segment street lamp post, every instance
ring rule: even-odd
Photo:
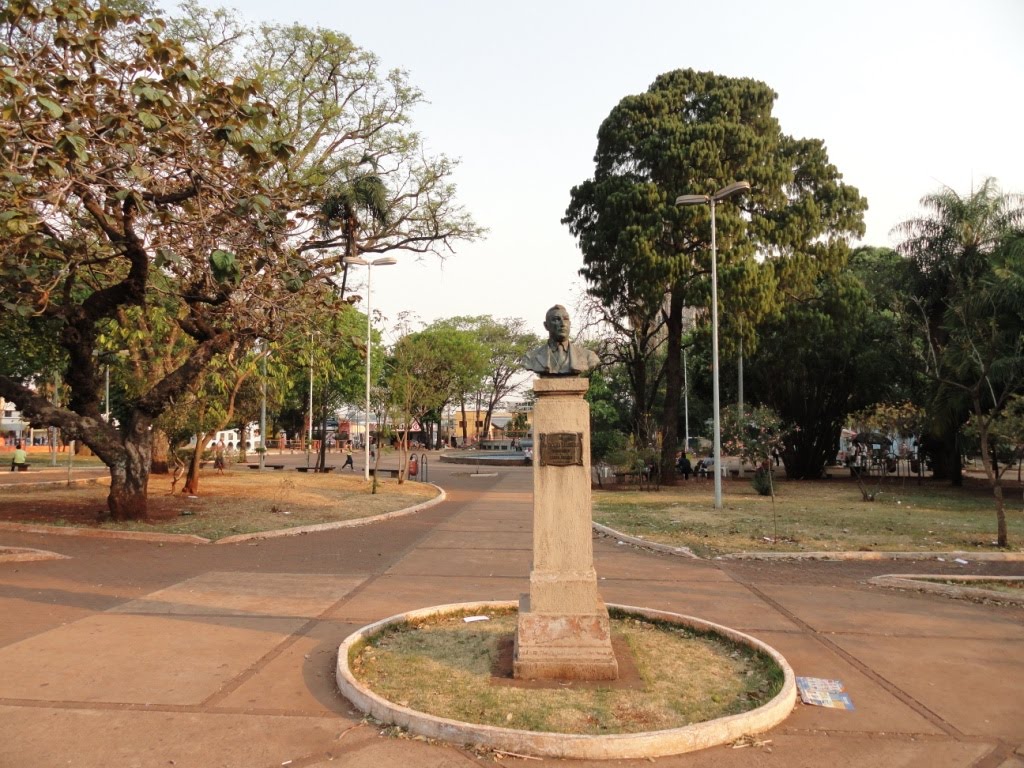
[[[369,261],[358,256],[349,256],[344,259],[345,264],[367,266],[367,296],[366,303],[367,325],[366,364],[365,399],[366,431],[364,438],[364,479],[369,481],[370,457],[370,438],[369,429],[372,337],[371,285],[372,267],[394,265],[398,261],[393,257],[382,257]]]
[[[261,411],[260,412],[260,422],[259,465],[260,471],[264,471],[266,464],[266,449],[267,451],[266,436],[267,400],[267,365],[266,358],[267,350],[264,342],[264,347],[262,351]]]
[[[675,205],[709,205],[711,220],[712,290],[712,327],[713,423],[714,477],[714,509],[722,509],[722,465],[721,442],[719,376],[718,309],[717,284],[716,219],[715,211],[716,203],[722,201],[735,194],[749,190],[751,185],[745,181],[739,181],[720,189],[711,195],[690,194],[677,197]]]

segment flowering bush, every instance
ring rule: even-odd
[[[745,411],[741,420],[735,407],[729,407],[723,410],[721,417],[722,452],[729,455],[738,455],[747,463],[760,467],[769,462],[774,452],[781,452],[786,430],[780,418],[773,410],[767,407],[758,407]]]
[[[756,467],[753,482],[754,489],[761,495],[774,495],[771,473],[771,462],[773,454],[781,453],[786,430],[780,418],[774,410],[763,406],[744,411],[742,420],[736,407],[730,407],[723,410],[721,417],[722,450],[724,454],[741,456],[742,460]]]

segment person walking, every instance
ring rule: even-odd
[[[348,441],[345,446],[344,450],[345,456],[345,461],[342,466],[342,470],[347,467],[350,467],[354,473],[353,448],[352,441]]]
[[[214,466],[218,474],[223,474],[225,467],[225,455],[226,447],[223,439],[220,439],[215,446],[214,453],[215,457]]]

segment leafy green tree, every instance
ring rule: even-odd
[[[776,318],[762,323],[758,330],[760,343],[747,368],[753,399],[773,408],[791,426],[782,451],[787,477],[798,479],[820,477],[837,454],[840,433],[849,414],[880,401],[896,398],[904,392],[906,367],[895,362],[908,359],[912,353],[896,319],[879,306],[851,268],[837,274],[820,277],[813,294],[802,301],[789,303]]]
[[[603,367],[590,373],[588,389],[585,396],[590,408],[591,440],[591,462],[595,465],[624,450],[627,442],[627,436],[630,432],[628,425],[630,417],[630,406],[622,400],[623,389],[619,386],[625,376],[622,363],[607,367]]]
[[[426,434],[428,442],[432,441],[430,424],[438,422],[441,413],[447,405],[460,397],[467,386],[473,386],[488,372],[489,358],[487,347],[472,332],[451,327],[443,320],[422,330],[402,337],[393,349],[394,365],[391,382],[399,382],[403,389],[402,397],[407,397],[406,406],[410,425],[414,418]],[[402,377],[407,376],[416,378],[414,387]]]
[[[647,445],[656,437],[651,430],[656,430],[655,412],[659,391],[664,383],[665,367],[664,342],[664,316],[661,306],[649,304],[630,296],[629,287],[625,286],[624,290],[610,306],[589,295],[584,302],[589,326],[597,330],[597,347],[603,366],[615,366],[624,392],[628,392],[629,413],[627,430],[638,444]],[[591,388],[597,383],[592,374]]]
[[[1016,463],[1017,467],[1017,480],[1019,484],[1024,470],[1024,394],[1017,394],[1010,397],[1006,405],[988,426],[988,434],[991,447],[989,452],[993,457],[993,472],[997,474],[1004,472]],[[972,429],[972,422],[968,421],[967,429]]]
[[[387,368],[386,385],[390,400],[390,409],[397,423],[404,426],[399,435],[400,465],[399,482],[405,482],[410,430],[415,419],[422,424],[426,414],[439,412],[452,395],[453,390],[459,379],[458,369],[464,361],[458,359],[462,355],[476,355],[481,366],[485,359],[482,351],[469,333],[441,327],[405,335],[395,345]]]
[[[366,315],[348,303],[327,296],[323,307],[289,330],[272,346],[269,358],[271,390],[277,392],[274,402],[280,403],[276,416],[277,426],[285,429],[290,435],[304,439],[311,426],[315,434],[325,438],[327,433],[326,421],[346,404],[356,404],[363,408],[366,368]],[[372,331],[374,347],[372,381],[377,381],[383,367],[379,333],[374,327]],[[326,439],[321,439],[315,466],[322,468],[326,463]],[[321,286],[321,290],[328,292],[327,286]],[[312,393],[312,414],[309,406]]]
[[[667,340],[666,384],[661,471],[666,482],[672,477],[678,434],[684,308],[709,306],[710,228],[707,206],[676,207],[676,196],[688,193],[710,193],[739,179],[752,183],[752,194],[717,207],[718,246],[723,278],[722,292],[743,313],[742,333],[751,334],[757,320],[778,310],[783,298],[776,287],[783,284],[789,294],[799,296],[808,291],[821,271],[840,267],[847,251],[846,238],[863,232],[862,214],[867,204],[855,189],[843,183],[820,140],[791,138],[783,133],[771,110],[776,96],[764,83],[691,70],[678,70],[659,76],[645,93],[624,97],[599,127],[594,176],[574,188],[564,220],[582,249],[589,290],[610,306],[625,292],[652,307],[665,305]],[[752,262],[758,254],[766,260],[762,267]],[[754,348],[753,338],[743,347]]]
[[[193,4],[167,36],[164,22],[124,10],[134,4],[16,0],[0,9],[5,112],[0,117],[0,192],[5,249],[0,256],[0,303],[22,323],[49,323],[70,399],[58,409],[31,388],[32,376],[46,372],[36,368],[0,378],[0,392],[38,421],[60,426],[68,436],[84,440],[111,469],[110,512],[116,518],[144,517],[154,421],[185,393],[215,357],[278,336],[295,316],[309,316],[324,300],[317,286],[338,273],[346,245],[355,236],[359,251],[403,250],[443,254],[455,241],[481,233],[455,201],[451,161],[425,155],[420,137],[409,129],[409,111],[423,98],[401,72],[381,75],[375,58],[335,33],[298,27],[235,28],[231,13],[212,12],[208,18]],[[160,369],[171,371],[132,397],[125,396],[118,429],[99,420],[100,366],[94,353],[138,350],[169,351]],[[180,348],[163,346],[160,335],[132,337],[130,350],[106,348],[99,338],[124,321],[126,308],[148,309],[157,305],[185,335]],[[375,174],[388,189],[385,217],[347,217],[345,190],[360,190],[348,208],[365,213],[361,190]],[[330,214],[330,200],[340,201],[339,215]]]
[[[724,409],[721,421],[723,453],[739,457],[745,462],[759,469],[767,465],[776,451],[782,451],[786,430],[780,417],[771,408],[760,406],[745,409],[741,417],[737,408],[733,407]]]
[[[946,299],[941,322],[936,327],[930,324],[925,302],[918,304],[922,309],[921,333],[926,339],[925,366],[937,385],[937,398],[965,399],[969,406],[970,425],[977,435],[983,466],[994,496],[997,524],[997,542],[1000,547],[1009,546],[1003,485],[991,448],[997,443],[1004,412],[1024,389],[1024,226],[1016,222],[1016,230],[1007,232],[985,252],[977,254],[977,263],[960,273],[962,281]]]
[[[480,316],[459,316],[438,321],[435,325],[467,332],[483,347],[486,362],[482,374],[459,394],[463,415],[463,441],[467,439],[465,402],[474,393],[480,410],[485,412],[481,434],[487,435],[494,410],[500,402],[516,391],[523,381],[523,371],[519,361],[530,349],[540,343],[537,336],[526,331],[526,322],[519,318],[495,319],[488,315]],[[461,380],[467,384],[472,381],[467,377]]]
[[[0,86],[5,106],[0,119],[0,223],[5,237],[0,259],[0,301],[8,315],[43,318],[55,333],[61,353],[62,377],[70,393],[66,406],[55,407],[33,389],[31,377],[0,375],[0,392],[36,420],[60,427],[68,437],[83,440],[111,469],[110,514],[119,519],[145,517],[154,421],[169,408],[210,361],[245,339],[262,334],[271,321],[270,298],[279,306],[282,282],[293,271],[295,260],[286,243],[288,199],[270,194],[263,180],[290,149],[279,141],[259,142],[253,137],[270,119],[272,107],[257,97],[256,83],[242,79],[227,83],[200,74],[178,44],[164,35],[164,22],[81,0],[54,3],[14,0],[0,8],[0,35],[4,73]],[[158,303],[190,341],[182,362],[125,403],[120,429],[101,420],[100,404],[103,378],[97,354],[100,336],[122,320],[123,311]]]
[[[925,443],[932,457],[936,476],[948,478],[957,486],[962,482],[961,450],[958,441],[959,432],[972,410],[970,394],[934,373],[939,365],[930,352],[946,348],[958,323],[958,312],[949,313],[952,306],[963,308],[969,292],[978,287],[978,281],[991,274],[993,254],[1024,226],[1024,197],[1002,193],[995,179],[988,178],[964,196],[947,187],[921,198],[924,213],[899,225],[895,231],[905,237],[897,249],[908,261],[908,314],[915,315],[910,324],[914,330],[924,327],[925,354],[920,358],[922,369],[931,373],[928,377],[932,383],[928,406],[930,428],[925,436]]]

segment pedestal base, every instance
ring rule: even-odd
[[[546,679],[592,681],[618,679],[618,664],[611,646],[610,624],[607,610],[602,602],[595,606],[595,613],[548,613],[530,612],[530,597],[524,594],[520,600],[513,664],[513,677],[521,679]]]

